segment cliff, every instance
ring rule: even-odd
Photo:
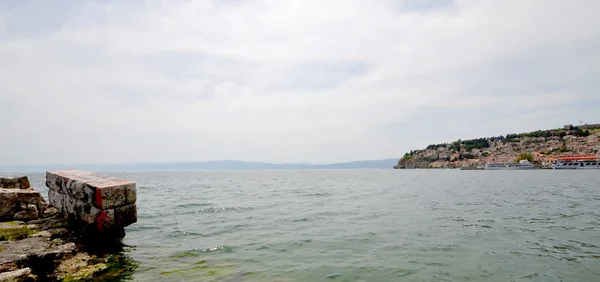
[[[399,158],[398,164],[393,168],[398,169],[410,169],[423,168],[427,168],[430,166],[430,162],[427,160],[419,156],[412,156],[408,157],[404,157],[400,159]]]

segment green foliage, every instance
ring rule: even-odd
[[[479,138],[477,139],[465,140],[461,142],[464,146],[465,150],[470,151],[473,149],[477,149],[488,148],[490,147],[490,143],[488,139],[486,138]]]
[[[451,149],[455,150],[456,152],[460,152],[461,147],[461,143],[460,138],[459,140],[450,144],[448,148]]]
[[[505,139],[504,142],[517,142],[521,139],[519,138],[530,137],[542,137],[546,138],[554,136],[558,136],[563,137],[566,135],[564,129],[555,129],[553,130],[540,130],[527,133],[513,134],[507,134]]]
[[[459,160],[466,159],[476,159],[477,157],[476,155],[469,153],[463,153],[459,155]]]
[[[573,135],[582,137],[586,137],[592,134],[589,132],[591,131],[587,130],[584,131],[579,128],[576,128],[576,129],[573,134]]]
[[[19,226],[21,227],[16,227],[4,228],[0,229],[0,241],[11,241],[23,239],[36,232],[35,231],[35,230],[30,229],[26,226]]]
[[[523,160],[526,160],[533,163],[534,157],[531,153],[526,152],[517,156],[515,159],[516,162]]]
[[[439,148],[440,147],[444,147],[448,145],[445,143],[441,143],[443,144],[431,144],[426,147],[426,149],[431,150],[435,150]]]
[[[519,139],[518,140],[519,136],[520,135],[514,134],[507,134],[505,140],[505,142],[517,142]],[[513,141],[516,140],[517,140],[517,141]]]

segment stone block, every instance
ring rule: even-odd
[[[48,193],[50,204],[69,217],[80,221],[89,227],[107,234],[111,232],[120,234],[125,226],[137,222],[136,197],[136,186],[134,182],[100,174],[73,169],[50,171],[46,173],[46,184],[49,189]]]
[[[85,202],[69,196],[61,194],[52,190],[49,190],[49,198],[50,204],[67,217],[72,219],[76,219],[80,220],[84,223],[89,224],[95,224],[98,216],[101,210],[93,206],[91,202]]]
[[[0,174],[0,188],[8,188],[25,189],[30,188],[30,183],[27,176],[22,175],[10,174]]]
[[[43,213],[46,207],[46,203],[45,201],[39,192],[30,188],[26,189],[12,189],[0,188],[0,220],[25,219],[36,219]]]
[[[96,228],[100,231],[104,231],[115,228],[116,227],[115,222],[115,214],[114,209],[108,209],[106,210],[101,210],[96,220]]]
[[[132,204],[128,205],[115,208],[115,224],[119,226],[127,226],[136,222],[137,222],[137,209],[136,204]]]
[[[113,208],[130,204],[135,203],[136,199],[136,185],[134,182],[113,177],[90,172],[72,169],[67,170],[53,171],[48,171],[46,184],[50,190],[79,199],[86,202],[93,198],[92,203],[97,207],[103,209]]]
[[[65,199],[66,196],[54,190],[50,189],[48,192],[48,198],[50,206],[56,208],[59,212],[64,213],[63,207],[65,207],[64,203]]]

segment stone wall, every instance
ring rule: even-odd
[[[46,203],[40,193],[32,188],[31,189],[28,177],[20,175],[0,175],[0,221],[15,220],[33,220],[39,218],[46,208]]]
[[[123,228],[137,221],[136,198],[136,186],[134,182],[100,174],[74,169],[69,170],[47,171],[46,176],[46,186],[50,189],[48,193],[50,205],[55,207],[70,218],[77,220],[97,231],[104,233],[123,231]]]

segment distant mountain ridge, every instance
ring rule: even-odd
[[[215,170],[287,170],[310,169],[390,169],[397,163],[398,159],[371,160],[366,160],[326,164],[308,164],[286,163],[281,164],[261,162],[251,162],[231,160],[196,162],[153,163],[110,164],[79,164],[59,165],[55,164],[43,165],[0,165],[0,172],[14,173],[41,172],[58,169],[75,168],[86,170],[104,172],[167,171],[192,171]]]

